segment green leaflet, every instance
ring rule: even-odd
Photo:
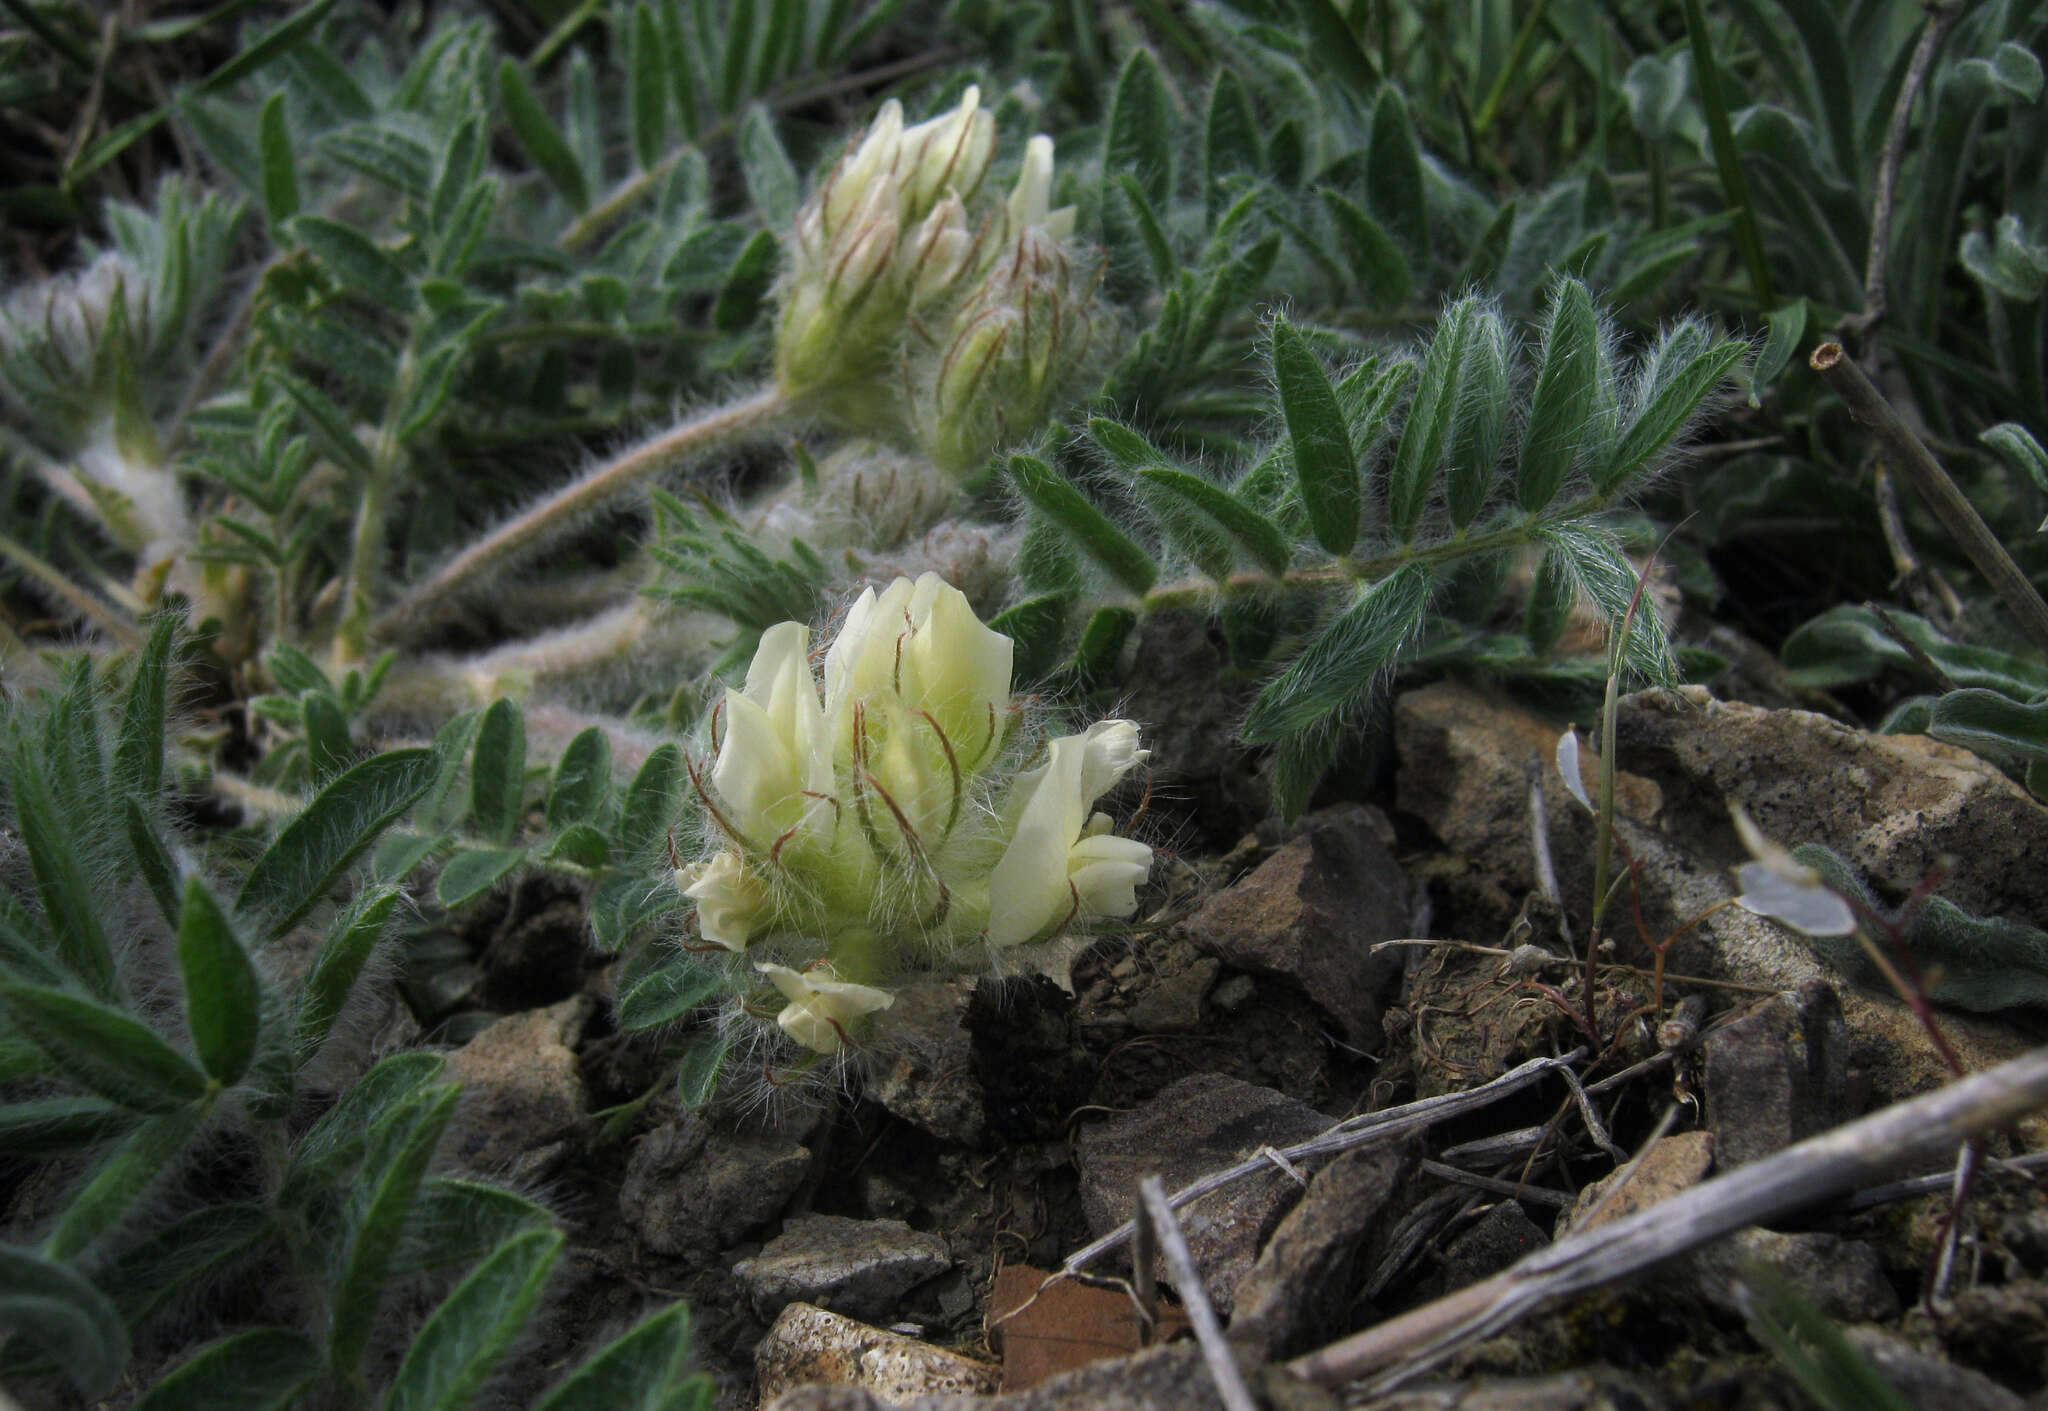
[[[550,829],[560,829],[576,823],[595,821],[602,813],[608,800],[611,783],[612,769],[609,738],[601,727],[592,726],[577,735],[564,750],[552,776],[544,821]]]
[[[35,1045],[55,1073],[135,1112],[170,1113],[199,1100],[207,1090],[207,1077],[142,1023],[119,1011],[62,990],[32,985],[0,985],[0,1004],[16,1031]]]
[[[62,1264],[25,1249],[0,1244],[0,1325],[29,1340],[65,1371],[82,1393],[93,1400],[105,1394],[125,1369],[129,1353],[128,1335],[116,1308],[87,1279]]]
[[[649,1317],[601,1349],[559,1383],[534,1407],[534,1411],[681,1411],[694,1406],[706,1385],[701,1378],[685,1380],[684,1373],[689,1363],[690,1322],[687,1307],[679,1302]]]
[[[480,834],[487,840],[502,846],[509,843],[518,830],[524,797],[526,750],[523,715],[515,702],[500,698],[487,709],[476,739],[471,768],[471,812]]]
[[[1301,499],[1317,541],[1329,554],[1348,555],[1357,540],[1361,516],[1362,489],[1345,419],[1324,369],[1299,332],[1283,317],[1276,320],[1271,335],[1271,362],[1290,439]]]
[[[381,753],[354,766],[328,785],[278,836],[253,866],[237,897],[235,911],[244,925],[254,925],[259,942],[281,936],[311,910],[346,869],[427,790],[434,780],[437,764],[434,750],[418,748]]]
[[[255,969],[235,932],[227,914],[196,875],[186,883],[178,925],[177,952],[182,979],[188,1028],[198,1055],[210,1078],[225,1086],[239,1082],[255,1056],[261,1023],[262,991]]]
[[[1538,375],[1532,399],[1516,489],[1520,507],[1534,514],[1557,498],[1586,441],[1600,398],[1601,336],[1587,288],[1575,278],[1558,281],[1543,332]]]
[[[1110,577],[1134,595],[1141,596],[1151,588],[1157,576],[1157,568],[1149,555],[1088,501],[1073,484],[1040,459],[1025,455],[1014,455],[1009,462],[1012,480],[1028,501]]]
[[[286,1406],[320,1371],[319,1351],[304,1335],[281,1328],[261,1328],[229,1336],[207,1345],[153,1385],[135,1405],[136,1411],[269,1411]]]
[[[1379,673],[1389,668],[1420,624],[1433,584],[1428,570],[1414,565],[1401,568],[1379,582],[1359,589],[1348,606],[1320,630],[1296,660],[1255,699],[1241,731],[1247,742],[1273,744],[1317,726],[1355,701]]]
[[[556,1230],[536,1230],[509,1238],[443,1301],[414,1338],[384,1400],[384,1411],[458,1411],[467,1405],[526,1318],[561,1247],[564,1236]]]

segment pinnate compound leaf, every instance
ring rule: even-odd
[[[1156,582],[1157,568],[1149,555],[1106,517],[1069,480],[1035,457],[1019,454],[1010,459],[1011,478],[1028,501],[1109,576],[1134,595],[1141,596]]]
[[[1362,488],[1346,422],[1326,372],[1302,335],[1282,316],[1273,325],[1271,341],[1272,366],[1287,427],[1302,502],[1317,541],[1329,554],[1348,555],[1357,540],[1362,510]]]
[[[236,934],[228,916],[201,879],[195,876],[186,883],[178,925],[177,956],[183,983],[187,1023],[196,1052],[210,1077],[224,1086],[239,1082],[254,1057],[261,1026],[262,989],[253,965]]]
[[[323,898],[338,877],[423,795],[434,780],[438,762],[433,749],[417,748],[383,752],[354,766],[330,783],[278,836],[256,862],[237,897],[235,910],[242,924],[255,926],[254,938],[260,943],[284,934]]]
[[[439,1305],[413,1340],[384,1401],[384,1411],[462,1411],[521,1327],[539,1294],[564,1240],[555,1229],[523,1233],[504,1242]]]
[[[599,1350],[548,1393],[533,1411],[679,1411],[690,1406],[700,1383],[684,1381],[690,1358],[690,1324],[687,1306],[679,1302],[646,1319]]]
[[[1568,278],[1558,281],[1543,332],[1539,369],[1524,440],[1516,495],[1522,508],[1533,514],[1555,500],[1587,439],[1598,408],[1601,356],[1599,328],[1589,294],[1582,282]]]
[[[317,1348],[302,1334],[283,1328],[259,1328],[230,1336],[211,1343],[154,1384],[143,1398],[134,1404],[135,1411],[273,1411],[290,1403],[298,1391],[318,1376],[321,1366]]]
[[[1360,590],[1343,612],[1323,627],[1297,659],[1260,693],[1249,711],[1242,732],[1247,742],[1273,744],[1319,725],[1357,699],[1380,673],[1389,668],[1420,624],[1429,600],[1433,580],[1427,570],[1411,564]]]
[[[399,313],[409,313],[416,305],[416,295],[410,279],[398,261],[357,228],[323,216],[308,214],[294,218],[290,232],[316,256],[338,283]]]
[[[0,1324],[50,1357],[88,1398],[96,1399],[108,1392],[126,1367],[130,1350],[127,1331],[114,1305],[91,1282],[65,1265],[31,1250],[0,1244]]]
[[[55,1072],[110,1101],[136,1112],[168,1113],[195,1102],[207,1092],[207,1076],[143,1024],[121,1012],[63,990],[39,986],[14,984],[0,986],[0,1004],[17,1032],[36,1046]]]

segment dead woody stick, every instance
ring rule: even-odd
[[[1563,1298],[1642,1273],[1655,1265],[1750,1225],[1765,1222],[1874,1181],[1889,1172],[2006,1125],[2048,1103],[2048,1046],[2007,1063],[1822,1134],[1602,1227],[1561,1240],[1496,1276],[1290,1362],[1286,1370],[1308,1381],[1331,1386],[1380,1373],[1366,1388],[1377,1395],[1419,1375],[1456,1348],[1493,1334],[1531,1311]]]
[[[1141,1180],[1138,1212],[1139,1244],[1156,1243],[1170,1269],[1197,1338],[1204,1359],[1226,1411],[1256,1411],[1256,1405],[1248,1391],[1166,1193],[1161,1178],[1153,1174]],[[1148,1278],[1144,1268],[1139,1267],[1139,1278]],[[1152,1240],[1142,1237],[1149,1230]]]
[[[1907,477],[1956,544],[1964,550],[2017,619],[2031,642],[2048,652],[2048,604],[1935,458],[1839,343],[1825,342],[1812,352],[1809,365],[1826,379],[1857,421],[1872,431],[1883,442],[1890,462]]]

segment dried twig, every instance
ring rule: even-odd
[[[1569,1193],[1548,1188],[1488,1176],[1436,1161],[1424,1160],[1418,1165],[1421,1172],[1458,1184],[1532,1203],[1567,1209],[1577,1198]]]
[[[1279,1155],[1292,1163],[1332,1155],[1383,1140],[1389,1140],[1488,1105],[1541,1079],[1546,1074],[1574,1063],[1586,1055],[1582,1047],[1560,1057],[1532,1059],[1478,1088],[1431,1098],[1347,1119],[1318,1137],[1280,1150]],[[1170,1207],[1178,1208],[1274,1165],[1271,1157],[1263,1151],[1248,1160],[1195,1181],[1170,1195]],[[1072,1254],[1049,1279],[1074,1275],[1097,1258],[1131,1241],[1135,1226],[1128,1222]]]
[[[1169,1265],[1210,1374],[1227,1411],[1257,1411],[1224,1334],[1159,1176],[1153,1175],[1141,1179],[1139,1211],[1142,1225],[1150,1228]]]
[[[1886,284],[1893,206],[1913,109],[1926,81],[1940,43],[1964,9],[1961,0],[1939,0],[1927,5],[1927,20],[1895,100],[1879,162],[1864,279],[1865,307],[1853,322],[1857,332],[1868,335],[1885,316],[1889,304]]]
[[[1809,363],[1841,397],[1856,420],[1875,433],[1955,542],[1965,551],[2018,620],[2023,631],[2037,647],[2048,651],[2048,606],[1985,522],[1909,426],[1903,421],[1839,343],[1825,342],[1813,351]]]
[[[1288,1371],[1325,1386],[1378,1374],[1366,1388],[1378,1395],[1420,1374],[1457,1348],[1492,1334],[1542,1305],[1637,1274],[1749,1225],[1766,1221],[1867,1183],[1895,1167],[1921,1159],[1974,1135],[2002,1127],[2048,1103],[2048,1047],[1803,1142],[1650,1207],[1537,1252],[1496,1276],[1291,1362]]]

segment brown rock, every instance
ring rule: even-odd
[[[1714,1136],[1707,1131],[1694,1131],[1671,1135],[1658,1142],[1631,1171],[1624,1166],[1583,1189],[1558,1234],[1579,1234],[1646,1209],[1699,1183],[1714,1162]],[[1628,1178],[1611,1200],[1607,1198],[1624,1176]]]
[[[1132,1027],[1142,1033],[1186,1033],[1197,1029],[1201,1023],[1204,1000],[1222,969],[1222,962],[1212,957],[1201,957],[1181,971],[1163,977],[1142,993],[1128,1014]]]
[[[1407,877],[1381,837],[1385,823],[1365,807],[1354,803],[1307,816],[1298,833],[1246,876],[1213,898],[1185,924],[1185,933],[1199,948],[1236,969],[1283,979],[1295,986],[1343,1029],[1347,1042],[1366,1049],[1378,1047],[1383,994],[1402,971],[1402,958],[1397,952],[1372,953],[1373,944],[1408,935],[1411,914]]]
[[[462,1095],[442,1147],[470,1171],[530,1180],[542,1177],[564,1152],[562,1144],[584,1118],[584,1099],[576,1054],[570,1046],[585,1017],[589,1002],[579,996],[545,1009],[501,1017],[450,1056],[444,1076],[462,1085]]]
[[[1332,1120],[1282,1093],[1207,1072],[1176,1081],[1143,1106],[1082,1131],[1076,1143],[1083,1207],[1094,1234],[1102,1235],[1130,1220],[1140,1178],[1160,1174],[1169,1192],[1238,1162],[1264,1146],[1284,1147],[1322,1133]],[[1192,1253],[1217,1311],[1227,1316],[1234,1306],[1235,1291],[1302,1188],[1277,1168],[1248,1177],[1180,1208],[1177,1212]]]

